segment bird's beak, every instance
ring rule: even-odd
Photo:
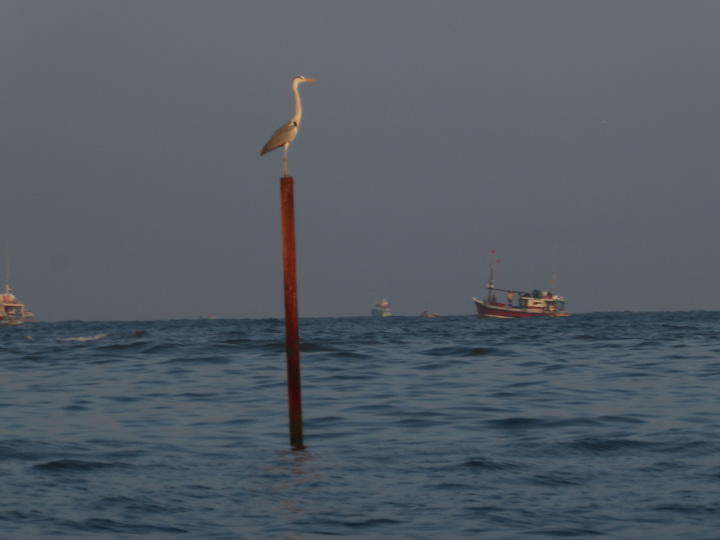
[[[317,82],[317,79],[311,78],[305,78],[305,82]]]

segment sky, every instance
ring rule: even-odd
[[[300,317],[362,316],[382,297],[390,300],[396,315],[418,315],[424,310],[450,315],[474,314],[472,296],[484,297],[489,264],[496,260],[496,286],[529,290],[556,287],[572,312],[718,310],[715,286],[720,270],[720,153],[717,146],[720,105],[720,4],[714,0],[588,0],[483,1],[369,0],[364,2],[185,0],[3,0],[0,4],[0,198],[0,247],[14,292],[41,321],[92,321],[284,317],[279,182],[282,172],[282,149],[258,156],[269,136],[293,115],[292,77],[299,74],[318,79],[300,86],[304,112],[300,133],[289,149],[289,171],[294,179]]]

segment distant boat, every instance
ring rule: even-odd
[[[439,316],[440,315],[436,312],[431,313],[427,311],[423,311],[420,315],[420,317],[425,318],[438,318]]]
[[[0,310],[0,325],[20,325],[25,323],[34,321],[34,315],[26,309],[25,305],[21,303],[13,293],[9,284],[6,284],[5,292],[2,295],[2,306]]]
[[[382,299],[379,303],[375,304],[375,306],[371,311],[371,316],[376,316],[385,317],[392,316],[391,305],[387,299]]]
[[[517,290],[495,288],[494,283],[494,268],[491,264],[487,288],[488,292],[486,300],[480,300],[473,297],[479,316],[483,318],[513,318],[536,317],[566,317],[570,315],[565,309],[566,300],[562,297],[551,291],[534,290],[530,293]],[[496,296],[497,291],[507,293],[505,302],[498,301]]]

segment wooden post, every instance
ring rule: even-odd
[[[292,450],[304,450],[303,437],[299,346],[298,314],[296,260],[293,178],[286,175],[280,179],[281,196],[283,250],[284,284],[286,331],[288,394],[290,438]]]

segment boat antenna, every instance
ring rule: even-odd
[[[553,265],[552,277],[551,282],[551,287],[550,292],[555,295],[557,283],[557,244],[554,248]]]

